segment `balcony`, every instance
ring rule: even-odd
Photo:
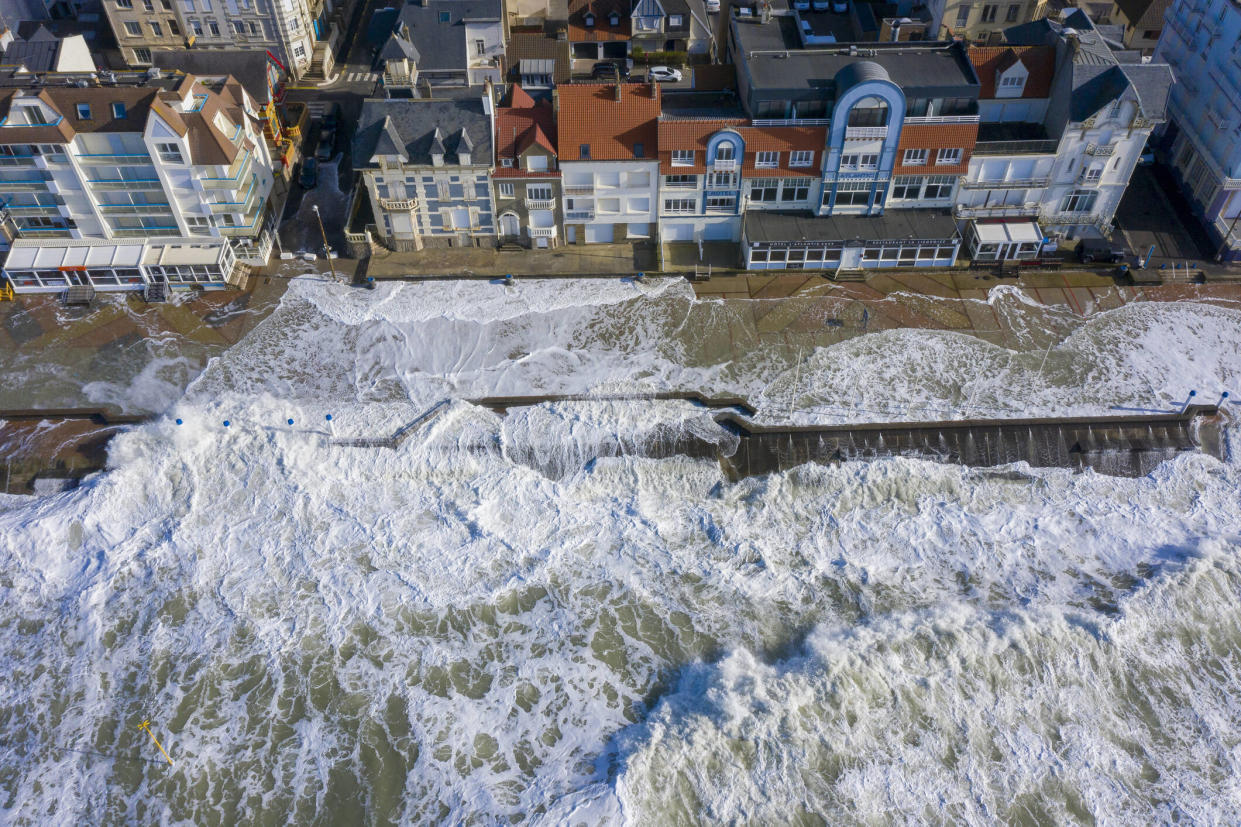
[[[528,232],[531,238],[538,238],[542,237],[547,238],[555,238],[557,233],[556,227],[528,227]]]
[[[49,179],[22,179],[20,180],[0,180],[0,192],[22,192],[37,191],[42,192],[51,191],[52,181]]]
[[[591,184],[567,184],[563,187],[567,195],[583,196],[584,195],[588,196],[594,194],[594,186],[592,182]]]
[[[1037,154],[1056,155],[1059,141],[1052,139],[1045,140],[988,141],[978,141],[973,149],[973,156],[986,155],[1022,155]]]
[[[236,158],[223,177],[205,177],[200,179],[204,188],[219,188],[232,189],[237,187],[251,167],[252,153],[248,151]]]
[[[1039,202],[1027,202],[1021,205],[974,206],[958,205],[955,211],[957,218],[980,218],[1037,217],[1039,212]]]
[[[39,227],[35,228],[15,227],[20,237],[49,238],[69,238],[73,237],[73,228],[65,227]]]
[[[1050,176],[1042,176],[1044,177],[1013,179],[990,181],[975,181],[967,180],[962,183],[962,188],[973,189],[1014,189],[1046,187],[1050,182]]]
[[[761,118],[752,120],[753,126],[824,126],[829,124],[829,119],[825,118],[801,118],[783,119]]]
[[[716,158],[712,165],[712,170],[719,172],[734,172],[737,168],[737,163],[736,159],[724,159]]]
[[[99,205],[99,209],[102,214],[109,215],[148,214],[157,214],[171,218],[170,203],[164,202],[162,203],[132,204],[109,204]]]
[[[35,166],[35,157],[32,155],[0,155],[0,166]]]
[[[524,202],[526,208],[532,210],[547,210],[554,209],[555,203],[554,199],[535,199],[527,198]]]
[[[418,203],[418,199],[394,199],[378,198],[380,208],[389,211],[412,211],[417,209]]]
[[[845,132],[845,140],[863,140],[886,139],[888,132],[888,126],[847,126]]]
[[[132,180],[114,179],[86,180],[92,189],[98,191],[128,191],[151,190],[162,190],[163,184],[158,178]]]
[[[976,114],[971,115],[949,115],[927,116],[917,116],[907,117],[903,120],[905,125],[929,125],[952,124],[968,124],[980,122],[980,116]]]
[[[1102,157],[1113,156],[1115,149],[1115,144],[1097,144],[1092,142],[1087,144],[1086,150],[1086,154],[1093,156]]]
[[[144,165],[153,163],[151,156],[144,153],[139,154],[80,154],[76,156],[79,163],[85,165],[97,164],[118,165]]]
[[[587,211],[580,210],[576,211],[569,211],[565,213],[565,221],[593,221],[595,218],[595,214],[593,210]]]

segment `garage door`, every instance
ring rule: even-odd
[[[586,243],[605,243],[613,241],[613,224],[597,224],[595,225],[587,225],[585,229],[585,239]]]
[[[715,222],[717,223],[707,224],[704,229],[704,240],[711,241],[729,241],[733,240],[733,231],[731,222]]]
[[[666,242],[677,242],[692,241],[694,226],[690,223],[680,223],[678,224],[664,224],[660,231],[661,239]]]

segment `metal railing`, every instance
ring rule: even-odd
[[[904,119],[904,125],[960,124],[980,123],[980,115],[937,115],[935,116],[911,116]]]
[[[252,158],[251,150],[246,150],[243,154],[235,159],[223,177],[204,177],[199,179],[205,188],[235,188],[249,170]]]
[[[99,205],[100,212],[104,214],[133,214],[150,213],[171,216],[170,204],[166,202],[160,203],[138,204],[109,204]]]
[[[594,191],[594,185],[593,184],[579,185],[565,185],[564,188],[565,193],[569,195],[591,195]]]
[[[888,133],[888,126],[871,126],[861,127],[847,126],[845,130],[845,139],[878,139],[886,138]]]
[[[961,183],[963,188],[978,189],[1030,188],[1047,186],[1050,182],[1050,175],[1040,177],[1019,179],[975,181],[967,180]]]
[[[713,162],[712,169],[716,171],[729,172],[735,171],[737,168],[737,159],[724,159],[716,158]]]
[[[1043,140],[989,141],[978,141],[975,145],[972,155],[1006,155],[1029,154],[1056,154],[1059,142],[1053,139]]]
[[[753,119],[752,124],[757,127],[760,126],[815,126],[828,125],[830,120],[826,118],[793,118],[791,119]]]
[[[152,190],[162,190],[163,186],[159,179],[140,179],[136,180],[114,179],[105,179],[93,180],[87,179],[86,183],[90,185],[92,189],[99,191],[111,191]]]
[[[130,165],[149,164],[153,163],[151,155],[144,153],[131,153],[127,154],[120,153],[116,154],[80,154],[76,156],[80,164],[99,164]]]
[[[1086,154],[1094,156],[1105,157],[1113,155],[1116,148],[1115,144],[1099,144],[1092,142],[1087,144],[1086,150]]]
[[[972,206],[958,205],[955,210],[956,216],[960,218],[1013,217],[1036,217],[1039,212],[1039,202],[1028,202],[1022,205]]]
[[[590,211],[572,211],[566,212],[565,216],[566,220],[573,221],[592,221],[595,217],[594,210]]]

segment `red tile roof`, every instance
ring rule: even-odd
[[[573,42],[588,42],[630,40],[631,35],[631,23],[628,3],[623,0],[570,0],[568,7],[568,41]],[[609,25],[609,14],[614,11],[619,15],[618,25],[614,27]],[[595,18],[593,26],[587,27],[585,21],[587,12],[592,13]]]
[[[496,129],[496,149],[497,165],[496,174],[502,177],[518,177],[528,174],[516,163],[517,155],[536,143],[555,155],[557,130],[553,109],[549,101],[536,102],[515,83],[510,94],[510,102],[529,105],[497,107],[495,119]],[[500,166],[500,159],[514,159],[514,165],[511,169]]]
[[[644,158],[655,159],[658,138],[657,119],[662,108],[658,84],[623,83],[619,84],[570,84],[557,87],[560,160],[565,161],[583,160],[579,148],[584,144],[590,146],[590,160],[634,160],[634,144],[643,143]],[[621,99],[616,101],[616,90],[619,86]]]
[[[658,129],[659,141],[659,153],[662,174],[702,174],[706,172],[705,152],[709,137],[722,129],[732,129],[740,134],[745,144],[745,155],[742,165],[743,177],[819,176],[820,154],[826,142],[826,126],[780,127],[752,127],[746,119],[720,118],[721,119],[660,120]],[[754,152],[775,151],[780,153],[778,166],[774,168],[754,168]],[[671,166],[671,153],[673,149],[695,150],[694,166]],[[796,149],[814,152],[811,167],[789,167],[790,153]]]
[[[997,74],[1020,60],[1029,73],[1021,98],[1049,98],[1055,67],[1055,50],[1053,46],[1040,45],[1036,46],[970,46],[968,52],[969,58],[979,77],[981,85],[979,96],[983,99],[996,99]]]

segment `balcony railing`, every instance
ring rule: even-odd
[[[1037,217],[1039,210],[1039,202],[1027,202],[1021,205],[975,206],[958,205],[956,212],[957,218],[1025,217]]]
[[[0,166],[35,166],[35,157],[32,155],[0,155]]]
[[[541,237],[552,238],[556,237],[557,231],[556,227],[529,227],[528,229],[529,235],[533,238],[537,238]]]
[[[152,157],[145,153],[132,153],[130,154],[80,154],[76,156],[79,163],[84,164],[134,165],[152,163]]]
[[[143,179],[137,180],[109,179],[91,180],[87,179],[87,183],[91,185],[92,189],[99,191],[127,191],[150,190],[162,190],[163,186],[159,179]]]
[[[1050,183],[1050,176],[1032,178],[1013,179],[994,181],[975,181],[967,180],[962,183],[962,188],[977,189],[1013,189],[1043,187]]]
[[[418,203],[418,199],[394,199],[378,198],[380,209],[391,211],[411,211],[417,209]]]
[[[1080,225],[1093,224],[1097,223],[1098,217],[1092,209],[1087,211],[1063,212],[1053,212],[1045,213],[1040,217],[1040,222],[1046,224],[1076,224]]]
[[[248,149],[232,163],[223,177],[205,177],[200,179],[205,188],[219,188],[232,189],[237,187],[251,167],[252,154]]]
[[[754,119],[752,122],[754,126],[816,126],[829,124],[829,119],[825,118],[794,118],[790,119]]]
[[[565,193],[569,195],[591,195],[594,191],[594,185],[593,184],[569,184],[564,186]]]
[[[904,125],[924,125],[947,124],[968,124],[980,122],[980,116],[976,114],[974,115],[953,115],[919,116],[906,117],[904,120]]]
[[[595,217],[594,210],[588,211],[577,210],[579,211],[567,211],[564,218],[568,221],[592,221]]]
[[[887,137],[888,129],[886,126],[847,126],[845,132],[845,139],[883,139]]]
[[[167,201],[162,203],[136,204],[113,204],[99,205],[100,212],[104,214],[135,214],[154,213],[171,217],[170,205]]]
[[[35,228],[15,227],[20,236],[34,236],[38,238],[72,238],[73,228],[65,227],[41,227]]]
[[[1009,155],[1032,154],[1056,154],[1059,141],[1052,139],[1046,140],[990,141],[978,141],[973,149],[973,155]]]
[[[731,172],[737,170],[737,163],[736,159],[724,159],[716,158],[713,163],[712,168],[716,171]]]
[[[1105,157],[1113,155],[1115,150],[1115,144],[1097,144],[1092,142],[1087,144],[1086,150],[1086,154],[1094,156]]]
[[[527,198],[524,203],[527,209],[536,210],[549,210],[554,208],[556,202],[552,199],[535,199]]]
[[[46,191],[50,191],[51,181],[42,179],[24,179],[22,180],[0,180],[0,192]]]

